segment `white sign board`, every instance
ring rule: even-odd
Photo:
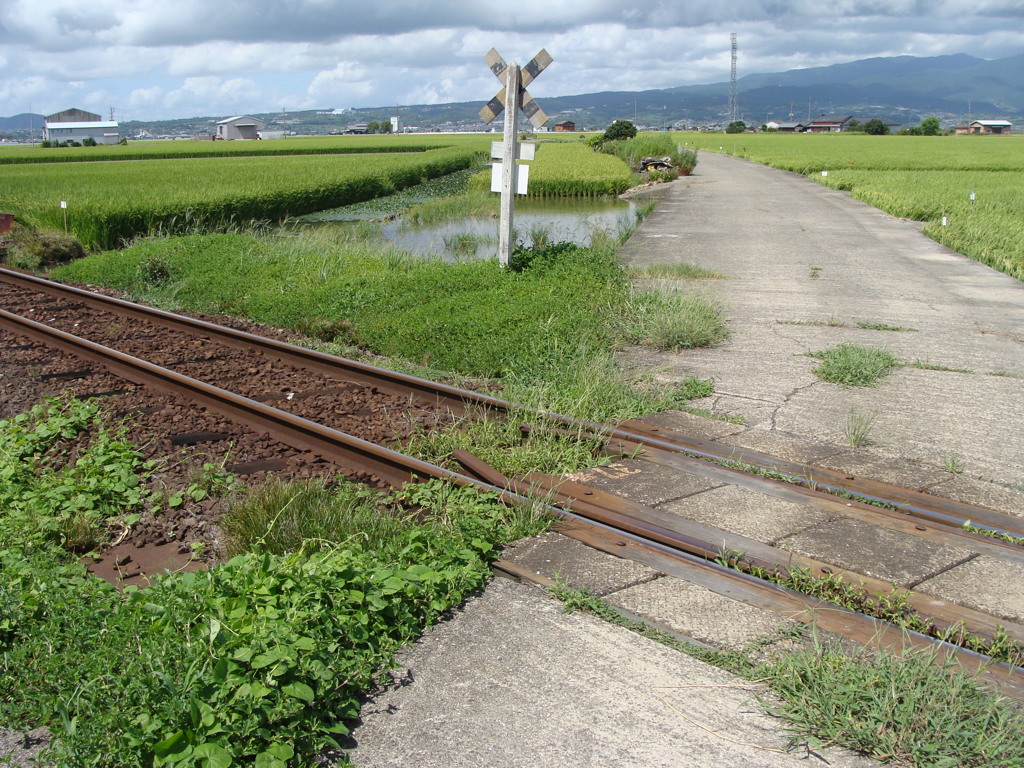
[[[60,202],[60,208],[65,209],[67,208],[67,202],[63,200],[61,201]]]
[[[529,166],[523,165],[517,166],[516,190],[516,194],[522,195],[526,195],[528,187]],[[502,163],[492,163],[491,186],[491,191],[500,193],[502,184]]]
[[[533,161],[535,158],[536,145],[532,143],[517,143],[516,146],[517,159],[528,161]],[[491,157],[495,159],[502,159],[503,155],[503,142],[492,142],[491,149]]]

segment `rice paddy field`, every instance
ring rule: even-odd
[[[598,153],[581,141],[544,141],[537,146],[536,159],[530,163],[529,197],[596,197],[620,194],[640,182],[625,161],[611,155]],[[469,186],[470,191],[490,190],[490,170],[472,177]]]
[[[1024,276],[1024,138],[981,136],[873,136],[850,134],[779,134],[767,133],[737,135],[676,133],[679,143],[694,149],[726,153],[803,175],[832,188],[850,191],[852,196],[895,216],[923,222],[925,234],[940,243],[1022,281]]]
[[[44,148],[38,145],[8,147],[0,153],[0,165],[7,164],[77,162],[233,156],[381,153],[404,152],[416,152],[452,146],[473,146],[480,149],[488,148],[488,138],[477,135],[456,136],[433,134],[416,135],[357,135],[314,137],[296,137],[256,142],[252,141],[194,141],[186,140],[133,142],[123,145],[83,147]]]
[[[258,222],[272,222],[386,196],[423,181],[483,164],[495,136],[484,134],[409,136],[354,136],[248,142],[156,142],[116,146],[55,148],[27,147],[5,148],[0,153],[0,210],[14,213],[18,220],[32,227],[70,231],[89,249],[118,248],[140,236],[229,230]],[[636,182],[627,164],[616,158],[595,153],[578,140],[544,142],[531,169],[531,197],[593,197],[620,193]],[[490,189],[488,170],[473,184]]]
[[[393,144],[401,150],[386,153],[262,154],[253,156],[181,157],[161,155],[158,144],[148,156],[128,162],[29,163],[0,165],[0,210],[14,213],[18,220],[36,228],[67,229],[91,249],[117,248],[137,236],[158,233],[170,234],[245,225],[254,221],[273,221],[379,197],[435,177],[477,165],[483,154],[479,137],[474,141],[421,151],[408,151],[408,145]]]

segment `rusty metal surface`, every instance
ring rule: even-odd
[[[784,460],[763,453],[681,433],[647,424],[639,420],[629,420],[622,423],[614,436],[671,452],[684,452],[715,461],[738,462],[773,471],[806,485],[836,492],[843,492],[874,501],[890,504],[910,515],[936,523],[958,526],[969,520],[975,525],[1024,536],[1024,519],[1015,518],[989,509],[956,501],[823,467]]]
[[[0,325],[18,334],[39,340],[46,344],[99,364],[113,374],[131,381],[181,395],[229,418],[263,431],[294,447],[311,451],[342,464],[365,471],[379,480],[396,486],[409,481],[413,474],[429,477],[455,478],[457,474],[430,464],[249,399],[114,350],[5,311],[0,310]]]
[[[815,624],[822,629],[841,635],[869,648],[883,648],[897,654],[915,651],[934,653],[935,663],[941,663],[950,656],[967,671],[977,673],[983,681],[996,685],[1003,695],[1024,701],[1024,674],[1018,669],[1002,663],[994,663],[990,658],[881,621],[754,578],[685,553],[675,552],[655,543],[637,541],[619,532],[604,530],[595,524],[578,521],[571,521],[558,526],[562,532],[595,548],[619,557],[629,557],[672,576],[704,587],[717,593],[778,614],[788,618]]]

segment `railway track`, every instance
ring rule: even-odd
[[[1024,699],[1021,672],[977,654],[793,592],[752,575],[796,571],[842,579],[873,594],[906,593],[908,609],[927,618],[932,634],[1024,643],[1024,625],[1011,618],[913,589],[915,580],[894,587],[893,580],[694,522],[676,514],[563,478],[538,475],[507,479],[464,451],[455,455],[464,471],[435,466],[379,444],[398,442],[414,430],[449,422],[479,408],[505,415],[524,411],[500,399],[309,350],[279,340],[149,308],[5,269],[0,270],[0,327],[17,338],[5,350],[24,349],[21,338],[62,351],[135,385],[175,396],[286,445],[310,461],[327,461],[360,479],[395,486],[414,478],[442,478],[502,494],[510,504],[540,497],[562,516],[566,533],[604,551],[641,560],[662,571],[791,618],[811,618],[825,628],[864,643],[892,647],[938,647],[940,655],[953,654],[967,667],[982,670],[1009,695]],[[612,428],[548,413],[535,413],[531,421],[552,423],[569,433],[602,437],[608,455],[628,458],[633,464],[798,504],[821,515],[848,520],[929,546],[962,553],[954,567],[982,558],[1024,571],[1024,547],[965,530],[966,521],[994,533],[1024,536],[1024,520],[1006,514],[819,467],[789,462],[634,420]],[[108,384],[85,394],[118,394],[124,389]],[[66,379],[89,377],[90,368],[66,371]],[[251,464],[273,470],[273,461]]]

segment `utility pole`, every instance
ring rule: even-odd
[[[731,65],[730,88],[729,115],[729,122],[733,124],[738,118],[737,77],[737,37],[736,33],[731,33]]]

